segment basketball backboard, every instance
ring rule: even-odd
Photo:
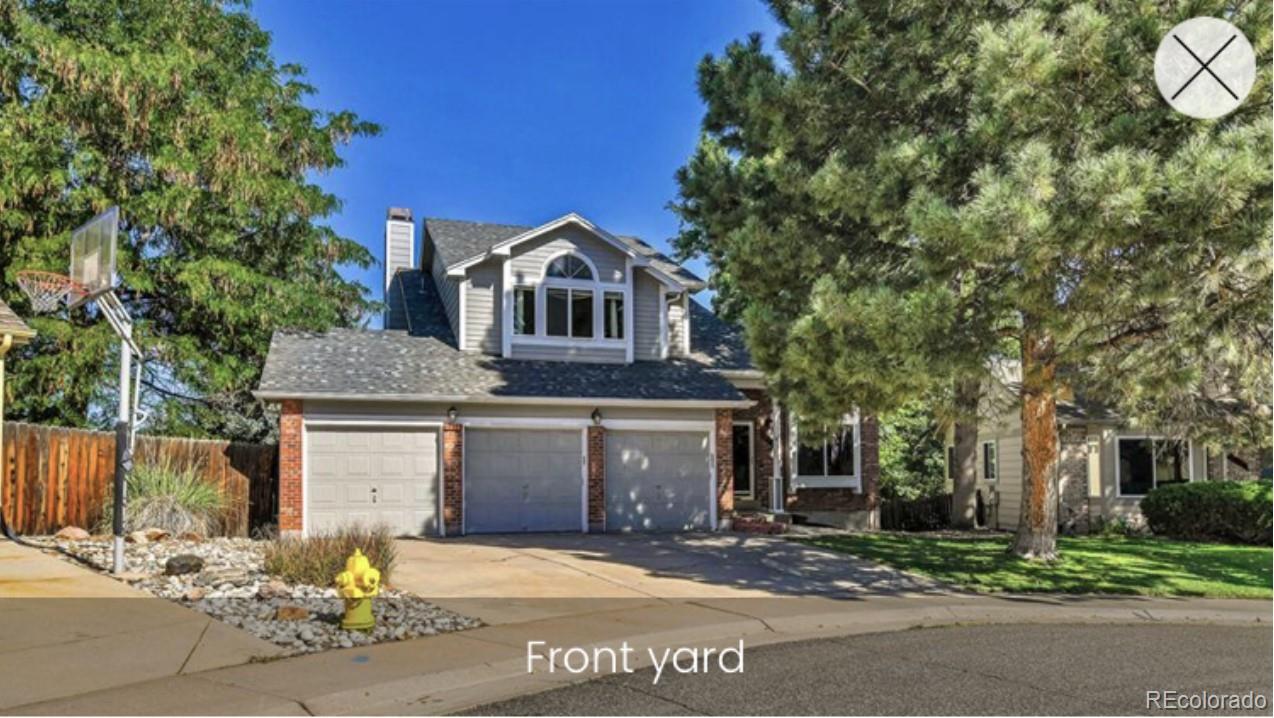
[[[115,280],[116,258],[115,254],[119,220],[119,208],[115,206],[98,215],[74,231],[71,240],[71,254],[70,277],[76,284],[74,292],[68,299],[68,305],[74,306],[89,300],[113,288]]]

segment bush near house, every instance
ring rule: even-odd
[[[372,566],[380,571],[382,582],[387,584],[396,561],[396,552],[393,533],[385,526],[370,527],[350,526],[328,534],[306,537],[283,537],[268,543],[264,553],[264,567],[267,572],[289,583],[299,583],[320,586],[331,586],[336,575],[344,570],[346,559],[358,548],[367,556]]]
[[[1247,482],[1197,482],[1169,485],[1153,489],[1141,502],[1141,510],[1154,534],[1171,538],[1235,542],[1265,545],[1271,544],[1274,513],[1274,492],[1270,481]]]

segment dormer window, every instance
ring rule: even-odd
[[[589,266],[578,256],[571,254],[566,254],[553,259],[549,264],[544,275],[549,278],[572,279],[590,281],[594,279],[593,273]]]
[[[569,347],[570,352],[590,356],[621,357],[630,362],[631,306],[631,282],[603,281],[602,277],[614,275],[613,268],[595,265],[593,258],[574,250],[569,250],[544,258],[537,275],[528,272],[518,275],[506,264],[506,281],[511,282],[506,298],[507,356],[517,357],[520,348],[528,355],[543,356],[547,352],[543,347]]]

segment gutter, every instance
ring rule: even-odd
[[[469,404],[506,404],[525,405],[639,407],[656,408],[743,409],[752,407],[756,403],[749,399],[731,400],[701,400],[643,399],[604,397],[531,397],[521,396],[505,397],[485,395],[391,394],[301,392],[258,390],[253,392],[254,397],[262,401],[277,401],[290,399],[307,400],[412,402],[464,403]]]

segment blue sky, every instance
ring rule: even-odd
[[[345,147],[346,168],[316,179],[344,201],[343,211],[330,220],[336,230],[365,244],[381,260],[384,211],[390,205],[411,207],[417,219],[427,216],[535,225],[574,210],[616,233],[636,234],[666,250],[678,224],[665,205],[677,195],[673,173],[691,155],[704,109],[695,89],[696,67],[706,53],[720,54],[728,42],[759,30],[771,43],[777,31],[766,6],[755,0],[591,0],[473,0],[466,2],[388,2],[258,0],[250,11],[272,35],[276,61],[302,64],[319,92],[310,103],[324,109],[348,109],[384,126],[383,135]],[[382,268],[348,271],[381,298]],[[702,262],[691,262],[691,268],[706,276]]]

